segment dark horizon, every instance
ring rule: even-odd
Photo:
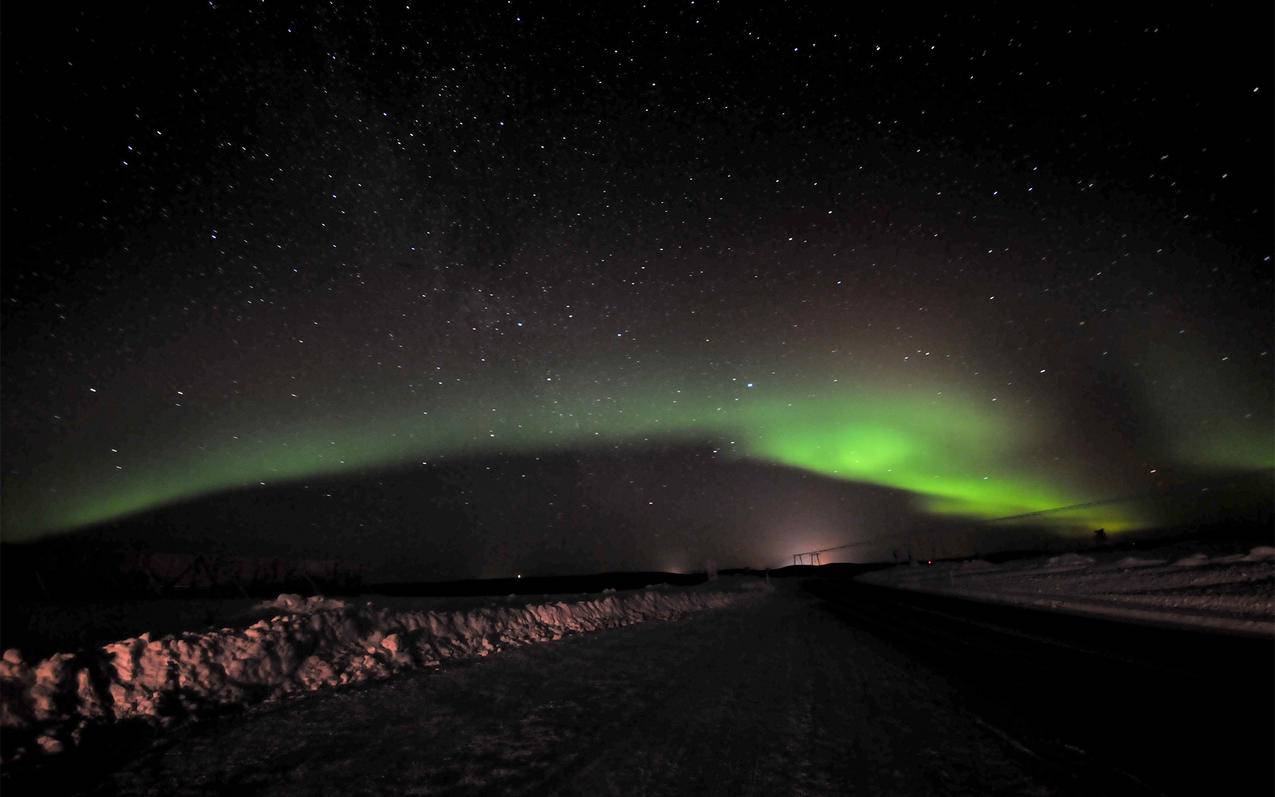
[[[517,459],[460,459],[427,467],[406,467],[219,492],[37,539],[35,546],[72,553],[79,549],[134,550],[216,557],[276,558],[285,561],[335,561],[360,567],[365,583],[425,583],[524,577],[565,577],[632,572],[701,573],[710,559],[720,569],[779,567],[795,554],[852,545],[824,555],[823,562],[882,562],[973,557],[1014,550],[1059,550],[1089,547],[1096,528],[1075,528],[1073,509],[1061,506],[1034,516],[993,521],[951,518],[924,512],[909,493],[761,463],[715,461],[709,446],[665,446],[602,452],[568,452]],[[1132,510],[1151,520],[1146,527],[1103,538],[1109,544],[1193,535],[1220,543],[1257,538],[1273,519],[1268,500],[1275,472],[1263,470],[1219,475],[1214,472],[1133,495],[1111,495],[1088,511]],[[650,540],[665,537],[678,554],[655,558]],[[643,517],[644,496],[658,496],[660,509]],[[539,486],[534,498],[517,489],[527,479]],[[782,507],[801,506],[797,512],[775,510],[775,496]]]

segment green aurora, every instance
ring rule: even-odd
[[[1040,459],[1051,426],[1048,416],[1017,412],[1003,405],[946,390],[818,388],[787,384],[783,388],[739,382],[727,396],[654,384],[631,389],[620,395],[599,395],[595,380],[569,378],[533,391],[494,384],[468,391],[477,396],[501,396],[501,403],[468,400],[424,410],[405,406],[379,415],[364,409],[265,424],[254,414],[254,433],[231,436],[211,430],[184,438],[202,440],[198,445],[151,453],[142,465],[102,474],[67,469],[56,493],[35,497],[18,493],[5,502],[7,538],[15,539],[92,524],[219,491],[449,458],[661,443],[712,443],[723,457],[777,464],[836,478],[901,489],[915,495],[919,509],[946,516],[992,519],[1047,510],[1110,496],[1075,473]],[[1115,505],[1055,514],[1050,521],[1077,528],[1129,529],[1144,525],[1145,519]]]

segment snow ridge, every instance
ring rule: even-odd
[[[111,643],[88,654],[59,653],[29,665],[15,649],[6,650],[0,663],[0,726],[8,736],[32,738],[39,749],[51,753],[78,742],[87,724],[136,719],[159,724],[214,708],[283,698],[289,695],[387,677],[400,672],[438,666],[446,660],[480,657],[501,649],[561,639],[566,635],[604,630],[652,620],[671,620],[693,612],[728,607],[756,591],[741,584],[738,589],[639,590],[628,594],[611,592],[579,601],[487,607],[445,612],[380,608],[369,602],[358,607],[339,600],[282,595],[260,607],[281,612],[247,627],[188,632],[152,640],[148,634]],[[20,758],[26,749],[8,744],[5,758]]]
[[[878,585],[957,596],[977,600],[1189,628],[1270,637],[1275,633],[1275,546],[1257,546],[1245,554],[1211,555],[1198,551],[1176,556],[1172,548],[1151,552],[1152,558],[1107,552],[1085,555],[1072,553],[1046,558],[1026,559],[1000,565],[982,561],[936,563],[931,566],[902,566],[861,575],[860,580]]]

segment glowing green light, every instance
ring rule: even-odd
[[[832,476],[904,489],[917,494],[926,509],[939,513],[988,518],[1024,513],[1077,502],[1078,498],[1059,482],[1059,475],[1007,467],[1019,453],[1029,451],[1037,442],[1037,434],[1029,422],[1011,417],[1007,412],[950,396],[938,399],[889,392],[874,394],[841,394],[810,401],[756,425],[748,446],[752,456]]]
[[[6,534],[74,527],[107,520],[171,502],[228,489],[283,482],[443,457],[530,453],[559,449],[675,441],[715,441],[725,455],[788,466],[830,476],[914,492],[921,508],[940,514],[993,518],[1048,509],[1092,498],[1069,474],[1035,465],[1032,457],[1041,440],[1040,422],[1008,412],[1003,406],[963,396],[953,390],[851,389],[789,385],[788,390],[743,388],[725,393],[700,385],[641,385],[619,395],[599,393],[596,380],[562,378],[538,390],[496,384],[471,388],[473,398],[430,408],[400,407],[378,413],[363,411],[269,423],[258,417],[253,433],[203,442],[194,450],[161,450],[140,466],[96,477],[72,469],[71,486],[52,500],[24,500],[8,508]],[[1093,524],[1112,513],[1076,513],[1069,522]]]

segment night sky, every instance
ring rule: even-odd
[[[1018,3],[973,13],[717,3],[376,5],[210,2],[5,9],[3,21],[3,539],[13,542],[168,511],[150,533],[374,562],[411,561],[434,576],[689,565],[711,555],[726,564],[756,564],[800,550],[897,532],[909,523],[999,518],[1273,467],[1272,9],[1264,3],[1126,12],[1107,5],[1028,16]],[[1132,529],[1151,521],[1133,509],[1108,506],[1060,514],[1078,528]]]

